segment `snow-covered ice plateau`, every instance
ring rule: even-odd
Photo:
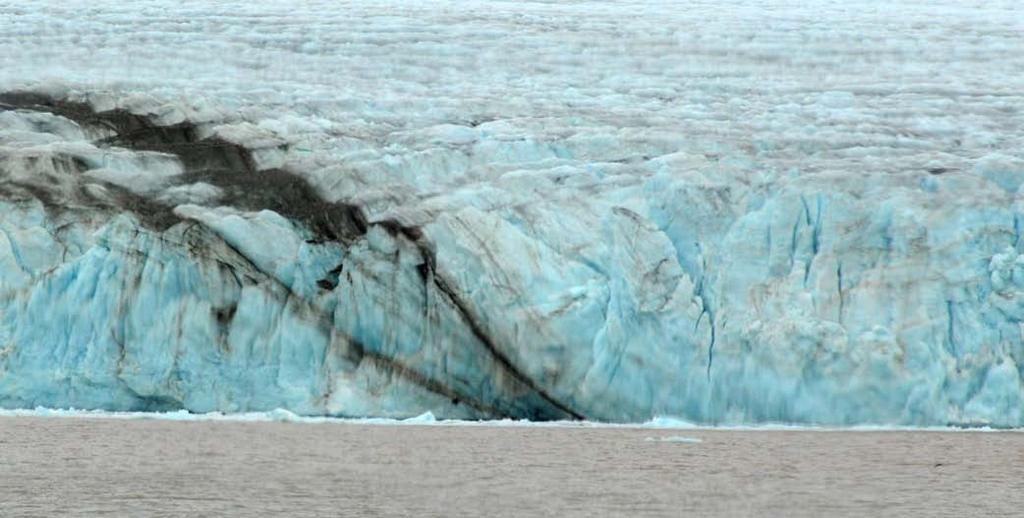
[[[0,407],[101,409],[116,411],[261,412],[279,408],[305,416],[470,418],[642,422],[664,415],[704,424],[797,423],[829,425],[1024,426],[1024,8],[1016,1],[921,1],[437,2],[0,0]]]

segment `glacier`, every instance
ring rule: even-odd
[[[284,409],[297,415],[395,418],[577,420],[644,422],[663,415],[703,424],[803,423],[825,425],[1024,426],[1024,206],[1024,76],[1007,71],[1024,68],[1024,12],[1015,3],[909,2],[894,15],[880,1],[779,3],[773,11],[745,2],[581,2],[571,4],[468,2],[453,10],[437,3],[310,2],[286,8],[267,2],[176,3],[148,0],[131,9],[113,1],[72,1],[57,6],[34,0],[0,7],[0,407],[248,413]]]

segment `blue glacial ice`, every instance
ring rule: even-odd
[[[1024,182],[1024,77],[992,72],[1024,63],[1013,4],[963,10],[946,1],[941,15],[910,5],[895,19],[820,2],[781,7],[784,15],[765,27],[745,2],[715,2],[716,20],[654,2],[642,16],[622,18],[624,6],[531,4],[532,22],[513,9],[469,2],[460,14],[417,5],[385,19],[359,1],[345,14],[314,1],[300,8],[317,30],[302,30],[271,3],[246,3],[251,19],[227,5],[167,8],[146,23],[109,1],[67,29],[82,42],[107,41],[88,55],[67,41],[69,59],[56,61],[45,27],[63,8],[36,11],[0,6],[0,93],[0,408],[72,408],[120,411],[261,412],[280,408],[303,416],[573,419],[640,423],[662,415],[704,424],[805,423],[828,425],[1024,425],[1024,210],[1021,193]],[[423,25],[451,30],[451,40],[434,41],[421,32]],[[835,50],[858,40],[860,62]],[[137,53],[163,58],[135,61],[110,58]],[[960,78],[953,86],[937,70]]]

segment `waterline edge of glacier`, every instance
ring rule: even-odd
[[[416,416],[402,419],[370,417],[302,416],[281,408],[260,412],[225,413],[221,412],[195,413],[184,410],[166,412],[116,411],[37,407],[33,409],[0,409],[0,418],[32,417],[37,418],[133,420],[154,420],[184,422],[287,423],[308,424],[394,426],[483,427],[494,428],[512,427],[674,430],[716,431],[788,431],[811,432],[1007,432],[1024,433],[1024,428],[1017,427],[967,426],[928,426],[876,425],[830,426],[807,424],[777,423],[735,424],[723,425],[699,424],[668,416],[659,416],[644,422],[628,423],[617,423],[594,421],[540,421],[504,419],[480,420],[438,419],[429,411]]]

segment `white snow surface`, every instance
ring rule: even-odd
[[[25,89],[89,103],[97,110],[124,108],[166,125],[194,121],[207,133],[252,148],[261,168],[284,168],[306,179],[326,201],[358,205],[372,223],[367,234],[351,245],[315,242],[310,230],[271,211],[240,211],[207,183],[176,185],[181,168],[166,155],[105,148],[86,129],[47,114],[0,112],[0,183],[37,183],[64,195],[80,188],[100,198],[113,186],[172,205],[186,222],[161,233],[146,229],[132,213],[51,212],[41,200],[0,200],[0,406],[246,412],[284,408],[302,415],[413,417],[428,411],[442,418],[526,416],[546,397],[588,419],[641,422],[666,414],[701,423],[795,422],[832,424],[1024,426],[1024,206],[1024,9],[1017,1],[868,1],[500,2],[36,1],[0,2],[0,92]],[[424,288],[416,268],[424,263],[423,249],[373,223],[387,220],[418,228],[451,294]],[[508,386],[504,364],[483,355],[479,330],[535,387]],[[315,283],[341,261],[349,277],[325,293]],[[420,378],[430,378],[480,403],[471,409]],[[357,341],[368,353],[357,359],[336,352]],[[477,324],[473,328],[445,297],[459,299]],[[232,321],[219,328],[218,310],[232,306]],[[67,164],[71,156],[89,168],[79,176]],[[236,281],[241,270],[259,282]]]

